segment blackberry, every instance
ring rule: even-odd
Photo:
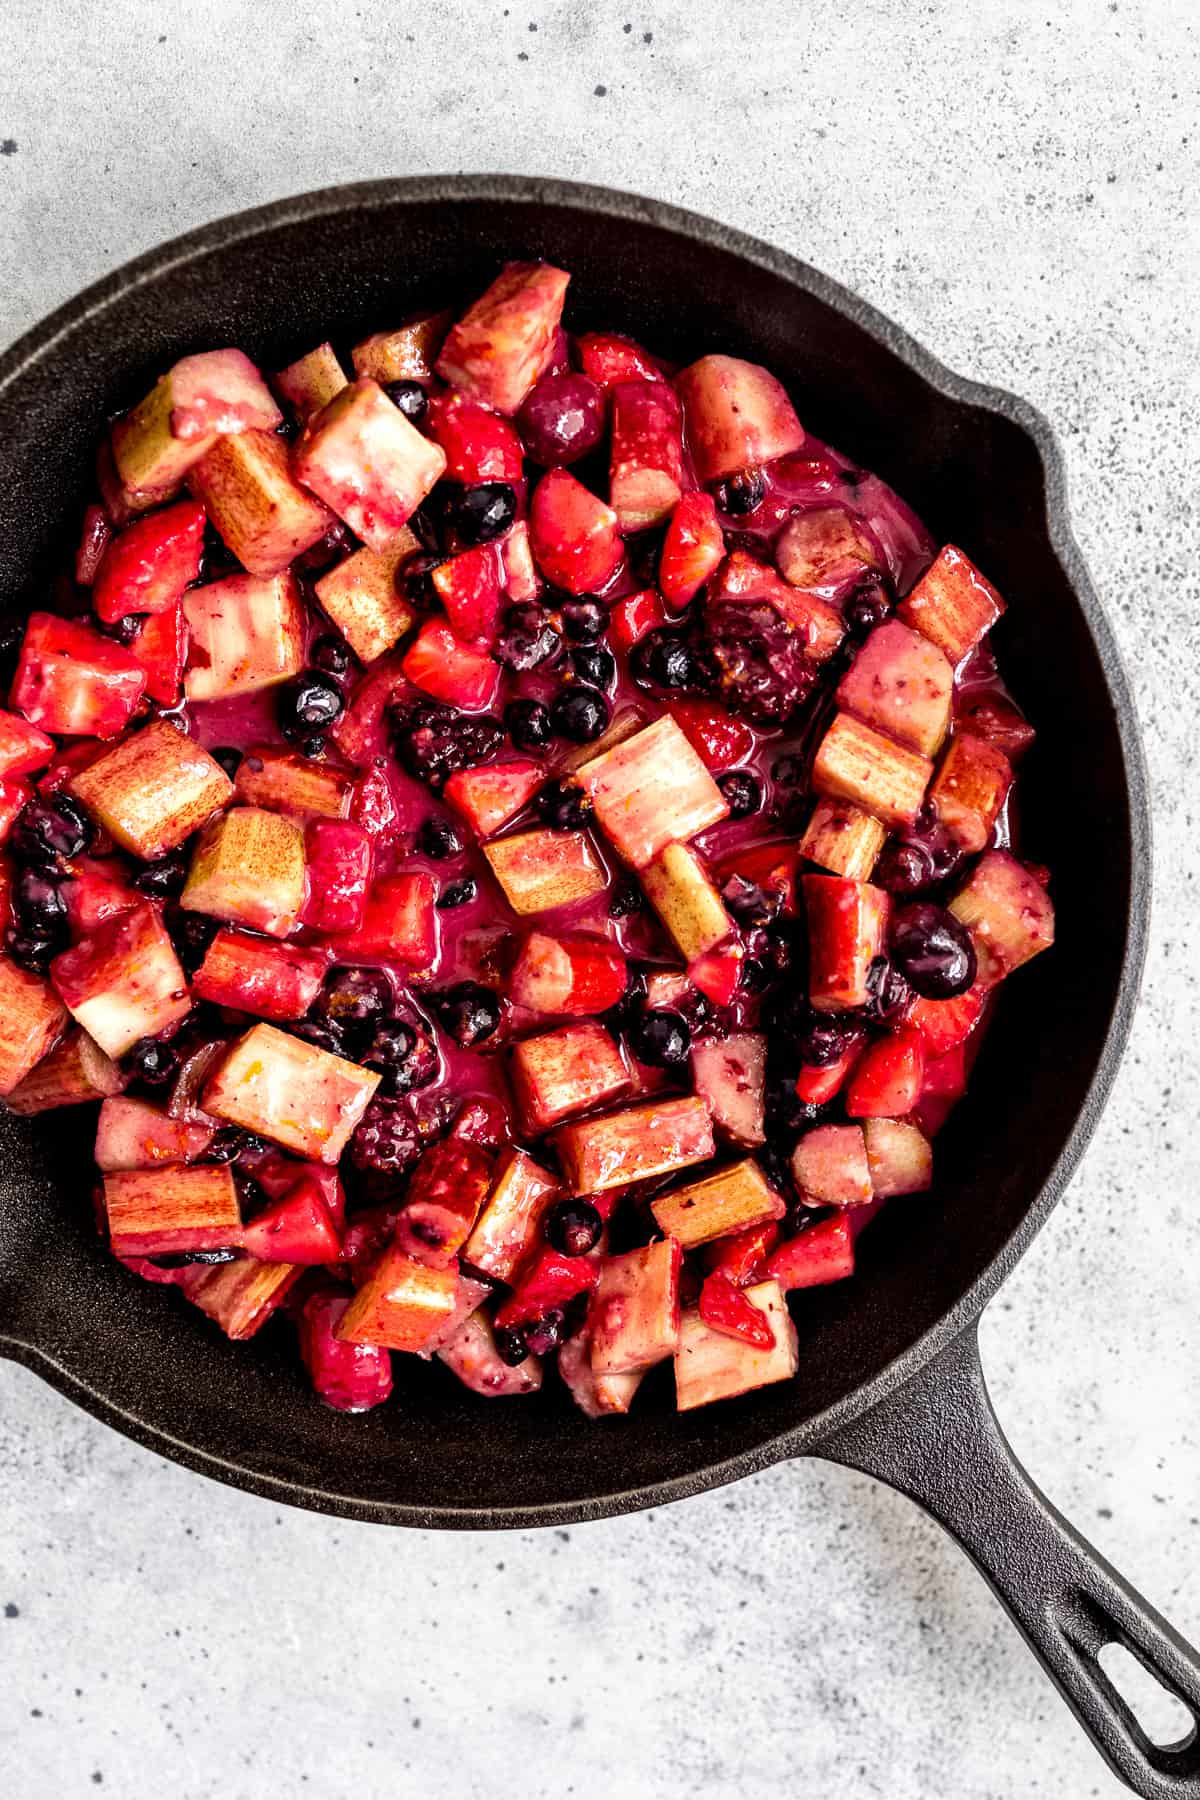
[[[783,725],[795,718],[817,687],[819,669],[806,653],[806,638],[788,625],[772,607],[764,603],[724,603],[709,610],[704,623],[705,652],[711,659],[724,706],[760,725]]]
[[[421,1154],[422,1138],[415,1115],[406,1100],[376,1094],[350,1139],[350,1162],[360,1170],[391,1174],[398,1173],[412,1165]]]
[[[492,990],[472,981],[465,981],[432,994],[430,1000],[442,1027],[455,1043],[465,1048],[473,1047],[493,1036],[502,1020],[502,1003]]]
[[[499,748],[503,740],[503,726],[491,715],[469,715],[442,704],[422,701],[410,706],[393,709],[392,716],[396,751],[401,764],[410,775],[439,792],[451,774],[489,760]]]
[[[575,830],[584,827],[591,812],[591,800],[578,788],[565,780],[556,780],[543,787],[535,797],[534,804],[535,811],[544,823],[555,830]]]

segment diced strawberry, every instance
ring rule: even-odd
[[[617,333],[590,332],[582,335],[575,341],[581,368],[597,385],[606,390],[618,383],[636,382],[662,382],[665,378],[661,364],[632,339]]]
[[[491,544],[485,544],[465,551],[440,564],[433,572],[432,581],[445,610],[455,637],[464,643],[489,644],[495,642],[501,602],[500,571],[497,549]]]
[[[769,1258],[779,1241],[780,1229],[776,1221],[768,1220],[759,1224],[716,1240],[703,1247],[702,1254],[705,1268],[712,1274],[720,1274],[738,1289],[764,1279]]]
[[[100,621],[111,624],[133,613],[161,613],[177,605],[185,588],[199,577],[206,514],[202,505],[189,499],[138,519],[110,541],[97,571],[93,591],[93,607]]]
[[[340,1236],[345,1226],[345,1196],[336,1168],[312,1161],[299,1161],[276,1149],[255,1159],[254,1177],[270,1201],[282,1200],[291,1192],[301,1177],[311,1180],[315,1185],[324,1205]]]
[[[732,943],[706,953],[689,964],[688,977],[692,984],[716,1006],[725,1006],[731,1003],[740,984],[744,957],[744,947],[739,943]]]
[[[380,762],[363,771],[351,788],[350,819],[361,826],[373,840],[391,832],[398,825],[399,813],[392,787],[384,763]]]
[[[279,1022],[302,1018],[317,996],[328,964],[324,953],[275,942],[225,927],[216,934],[193,981],[194,994],[214,1004]]]
[[[676,506],[684,485],[681,408],[674,391],[667,383],[635,381],[616,384],[611,391],[610,500],[622,532],[634,532],[662,523]]]
[[[617,601],[610,615],[610,637],[615,648],[628,653],[644,634],[670,623],[671,614],[661,595],[653,588],[646,588]]]
[[[574,595],[597,592],[607,584],[620,565],[624,553],[616,513],[563,468],[549,470],[535,489],[530,512],[530,529],[533,558],[549,583]]]
[[[54,742],[49,736],[15,713],[0,710],[0,777],[8,778],[27,774],[44,767],[53,760],[55,750]]]
[[[376,882],[370,893],[362,924],[355,930],[337,936],[333,945],[340,960],[351,961],[363,958],[402,962],[415,969],[430,968],[437,954],[436,889],[432,876],[422,872],[391,876]]]
[[[917,996],[906,1017],[906,1023],[918,1031],[924,1040],[929,1058],[941,1057],[967,1039],[981,1018],[987,997],[987,988],[980,983],[958,996],[944,1001]]]
[[[521,480],[523,475],[523,455],[520,441],[511,425],[488,407],[465,399],[461,394],[451,392],[430,398],[424,420],[426,430],[446,455],[445,478],[467,485],[498,481],[513,483]]]
[[[817,1011],[836,1011],[863,1006],[870,1000],[869,980],[872,963],[881,953],[890,907],[888,893],[867,883],[851,882],[835,876],[805,875],[802,882],[809,927],[809,999]]]
[[[88,587],[92,585],[108,544],[112,536],[112,527],[103,505],[91,504],[85,510],[80,540],[75,559],[75,578],[78,585]]]
[[[444,1139],[424,1151],[412,1176],[397,1226],[396,1242],[417,1259],[451,1263],[468,1238],[487,1197],[491,1183],[493,1157],[473,1141],[461,1137]]]
[[[725,546],[713,499],[708,494],[694,491],[682,495],[675,507],[666,531],[659,559],[659,584],[664,599],[675,612],[685,607],[725,557]]]
[[[799,1099],[806,1104],[817,1106],[826,1104],[841,1090],[863,1049],[864,1034],[855,1035],[843,1053],[831,1064],[819,1066],[807,1065],[801,1067],[795,1081],[795,1090]]]
[[[494,701],[499,690],[500,668],[485,651],[459,642],[445,621],[434,618],[425,623],[403,658],[401,668],[406,678],[434,698],[470,711],[486,710]]]
[[[755,739],[751,728],[712,702],[692,699],[671,699],[666,707],[711,771],[723,771],[744,760],[753,751]]]
[[[783,387],[764,367],[723,355],[708,355],[681,371],[676,380],[685,415],[689,448],[700,481],[706,485],[801,449],[806,435]]]
[[[995,746],[1012,761],[1017,759],[1030,747],[1037,734],[1011,702],[998,696],[985,695],[974,699],[966,698],[956,707],[956,727],[961,729]]]
[[[818,595],[804,593],[783,582],[774,569],[739,548],[730,553],[707,589],[707,603],[765,601],[803,638],[808,655],[817,662],[825,662],[835,654],[845,634],[845,625],[841,612]]]
[[[129,653],[145,672],[146,697],[168,707],[176,706],[182,698],[184,664],[187,648],[187,631],[182,606],[177,606],[147,618],[141,630],[128,647]]]
[[[767,1266],[768,1273],[785,1291],[827,1284],[850,1277],[854,1272],[854,1242],[848,1218],[841,1213],[822,1220],[779,1246],[770,1257]]]
[[[506,763],[480,766],[455,772],[445,784],[444,798],[467,822],[480,840],[489,837],[517,816],[544,784],[547,774],[542,765],[526,758]]]
[[[247,1253],[265,1261],[311,1266],[336,1261],[340,1251],[339,1236],[318,1185],[311,1176],[305,1175],[298,1180],[286,1196],[270,1204],[242,1229],[242,1244]]]
[[[592,1256],[567,1257],[547,1246],[540,1251],[530,1266],[520,1274],[512,1293],[496,1312],[495,1323],[502,1328],[531,1323],[544,1317],[551,1309],[565,1306],[578,1294],[592,1291],[600,1279],[600,1263]]]
[[[740,1340],[758,1349],[770,1350],[775,1342],[771,1326],[760,1311],[749,1302],[739,1288],[723,1273],[716,1271],[707,1275],[701,1288],[698,1302],[700,1317],[713,1329]]]
[[[541,590],[542,583],[533,560],[528,524],[523,520],[518,520],[499,544],[502,568],[502,583],[505,594],[514,602],[524,602],[536,599]]]
[[[584,1017],[605,1012],[621,998],[627,983],[626,959],[618,948],[601,940],[577,935],[555,936],[535,931],[525,941],[512,972],[509,991],[513,1004],[543,1013]]]
[[[57,735],[111,738],[124,729],[143,696],[145,673],[127,650],[84,625],[43,612],[33,612],[28,620],[11,695],[11,706],[33,724]]]
[[[402,657],[398,653],[382,657],[367,671],[354,688],[345,711],[332,729],[332,736],[342,754],[352,763],[361,766],[378,760],[387,747],[387,710],[398,690],[402,688],[405,678]],[[435,667],[438,659],[435,651],[428,659],[431,667]],[[447,637],[451,636],[446,626],[441,626]]]
[[[930,1138],[941,1128],[966,1086],[966,1046],[961,1044],[949,1052],[927,1063],[919,1097],[912,1109],[912,1120]]]
[[[329,1285],[309,1294],[301,1311],[299,1335],[301,1353],[315,1392],[325,1403],[336,1410],[354,1413],[364,1412],[388,1400],[392,1390],[391,1353],[382,1346],[341,1341],[335,1332],[351,1300],[345,1289]]]
[[[373,863],[373,839],[362,825],[343,820],[314,819],[306,826],[305,851],[308,880],[307,896],[301,917],[303,923],[320,932],[358,932],[366,914]]]
[[[19,777],[0,777],[0,844],[7,839],[18,817],[33,796],[33,788],[29,782]]]
[[[307,423],[293,452],[296,477],[334,511],[372,550],[385,551],[441,476],[446,465],[443,451],[420,433],[371,379],[359,379],[343,388],[325,408]]]
[[[142,897],[129,881],[126,866],[115,859],[94,859],[85,857],[74,860],[62,889],[73,941],[77,943],[89,936],[98,925],[140,903]]]
[[[543,263],[513,262],[506,266],[485,292],[450,329],[436,363],[437,374],[453,388],[505,415],[515,413],[552,355],[570,275],[566,272]]]
[[[847,1091],[845,1104],[847,1115],[852,1118],[884,1117],[900,1118],[912,1110],[922,1089],[926,1059],[924,1040],[916,1031],[905,1029],[876,1040],[866,1049],[856,1066]]]

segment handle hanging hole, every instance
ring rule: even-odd
[[[1163,1749],[1183,1748],[1194,1736],[1197,1724],[1196,1717],[1186,1703],[1171,1689],[1165,1685],[1133,1654],[1122,1644],[1114,1641],[1103,1646],[1096,1655],[1098,1663],[1133,1714],[1146,1737],[1157,1747]]]

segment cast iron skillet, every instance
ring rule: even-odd
[[[866,1470],[911,1495],[956,1536],[989,1580],[1110,1765],[1142,1795],[1200,1795],[1200,1742],[1159,1749],[1148,1740],[1095,1660],[1105,1643],[1123,1642],[1200,1716],[1200,1660],[1166,1623],[1056,1513],[1016,1463],[989,1408],[976,1348],[976,1318],[1062,1194],[1109,1090],[1133,1009],[1143,959],[1150,885],[1148,800],[1134,711],[1115,646],[1067,524],[1062,465],[1048,426],[1022,401],[953,377],[886,319],[802,263],[706,219],[610,190],[499,176],[387,181],[312,194],[226,219],[143,257],[73,300],[0,359],[0,605],[25,609],[74,524],[95,441],[109,412],[134,400],[163,366],[187,351],[233,342],[274,368],[337,328],[346,340],[432,301],[477,292],[507,257],[546,257],[572,270],[571,324],[625,328],[684,362],[710,349],[752,355],[783,377],[809,427],[894,483],[939,537],[960,543],[1014,602],[997,635],[1005,673],[1040,733],[1023,786],[1026,847],[1053,864],[1059,944],[1006,988],[968,1095],[939,1141],[937,1188],[931,1200],[891,1206],[865,1237],[858,1279],[802,1296],[800,1378],[729,1404],[677,1416],[666,1371],[649,1382],[631,1420],[589,1425],[559,1392],[493,1408],[466,1393],[445,1370],[405,1361],[399,1403],[360,1419],[325,1410],[308,1391],[285,1331],[271,1329],[252,1347],[232,1345],[168,1291],[135,1281],[102,1252],[89,1225],[91,1113],[0,1122],[0,1348],[117,1429],[190,1467],[268,1497],[367,1521],[445,1527],[554,1525],[659,1504],[808,1452]]]

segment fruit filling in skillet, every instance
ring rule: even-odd
[[[232,1339],[252,1338],[275,1313],[293,1320],[312,1386],[330,1406],[365,1411],[404,1385],[405,1356],[437,1359],[481,1396],[530,1394],[553,1365],[588,1416],[626,1412],[649,1369],[672,1360],[681,1410],[794,1376],[806,1289],[853,1278],[856,1238],[885,1201],[914,1206],[935,1179],[932,1139],[963,1087],[997,986],[1054,938],[1046,872],[1014,854],[1011,784],[1034,734],[1000,684],[988,637],[1005,603],[962,549],[936,545],[890,488],[808,434],[782,385],[763,367],[716,353],[678,369],[621,334],[563,331],[568,274],[545,264],[510,264],[466,310],[415,317],[338,352],[327,342],[267,376],[236,348],[185,355],[105,434],[75,564],[12,634],[0,757],[5,937],[0,969],[0,1092],[18,1115],[67,1107],[95,1145],[100,1233],[132,1277],[172,1285]]]

